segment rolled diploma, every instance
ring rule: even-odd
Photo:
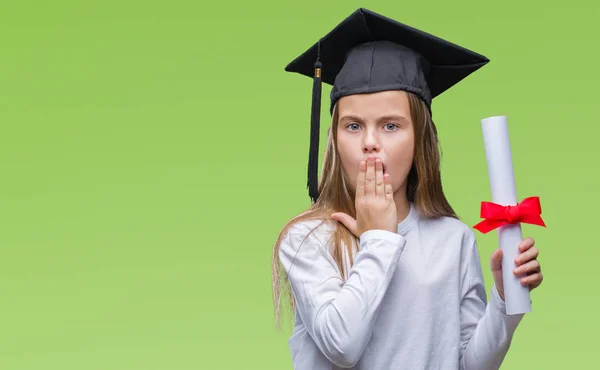
[[[483,119],[482,124],[483,137],[489,177],[493,202],[502,205],[517,205],[517,198],[507,120],[506,116],[496,116]],[[519,252],[518,245],[522,240],[522,232],[520,223],[503,225],[497,229],[499,244],[503,252],[502,265],[502,273],[507,315],[521,314],[531,311],[531,303],[528,285],[520,284],[520,279],[526,276],[527,273],[517,276],[512,272],[517,265],[514,261]]]

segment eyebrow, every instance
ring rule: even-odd
[[[387,115],[379,118],[378,121],[380,121],[401,120],[407,121],[409,120],[405,117],[401,115]],[[356,121],[363,121],[363,120],[360,116],[352,115],[346,115],[342,117],[341,116],[340,121],[345,121],[349,120]]]

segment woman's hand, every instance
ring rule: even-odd
[[[397,233],[398,222],[397,215],[397,211],[393,195],[392,185],[388,173],[384,175],[381,160],[370,160],[360,162],[357,183],[357,188],[355,198],[355,206],[357,215],[356,219],[345,213],[341,212],[332,213],[331,217],[335,220],[341,222],[358,238],[366,231],[374,229],[386,230],[392,232]]]
[[[539,250],[534,246],[535,242],[533,238],[527,237],[518,246],[520,252],[515,259],[516,266],[513,270],[513,275],[520,275],[526,273],[527,275],[521,279],[521,284],[528,285],[530,292],[541,285],[543,278],[541,270],[541,266],[537,258],[539,254]],[[502,272],[502,251],[499,247],[492,255],[491,260],[491,268],[496,287],[499,294],[503,301],[505,300],[504,295]]]

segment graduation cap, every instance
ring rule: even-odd
[[[321,101],[321,82],[332,85],[330,109],[332,114],[335,103],[343,96],[392,90],[401,90],[413,93],[420,97],[431,111],[431,100],[450,88],[473,72],[489,62],[486,57],[442,39],[363,8],[359,8],[311,47],[286,66],[286,72],[294,72],[313,78],[309,163],[308,168],[308,182],[309,194],[314,203],[318,198],[318,163],[318,159]]]

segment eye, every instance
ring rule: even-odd
[[[390,127],[390,124],[392,127],[399,128],[399,125],[398,125],[394,123],[388,123],[384,126]]]
[[[344,127],[349,128],[352,126],[356,127],[359,126],[357,123],[350,123],[348,124]]]
[[[394,131],[394,129],[398,129],[400,127],[398,124],[392,123],[388,123],[383,126],[385,126],[389,129],[386,131]],[[353,122],[346,125],[345,126],[346,129],[350,129],[352,131],[356,131],[351,129],[352,127],[356,128],[356,130],[360,129],[360,124],[356,123]]]

